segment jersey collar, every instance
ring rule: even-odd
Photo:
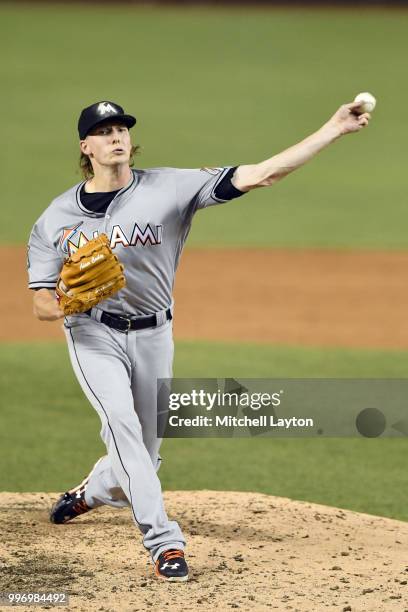
[[[77,185],[75,196],[76,203],[79,208],[82,212],[88,216],[93,217],[104,217],[106,213],[97,213],[90,211],[84,207],[81,201],[80,197],[81,189],[86,184],[86,179]],[[139,176],[136,170],[132,169],[132,175],[127,185],[122,188],[115,196],[112,201],[112,202],[119,198],[131,189],[137,186],[139,180]]]

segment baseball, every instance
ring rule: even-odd
[[[364,93],[359,93],[355,98],[354,102],[361,102],[360,108],[363,113],[367,112],[371,112],[375,109],[376,105],[376,99],[373,95],[368,92],[362,92]]]

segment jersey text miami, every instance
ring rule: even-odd
[[[42,287],[51,289],[55,288],[64,259],[92,238],[103,233],[109,237],[111,246],[124,266],[127,286],[112,297],[103,302],[103,309],[113,313],[125,312],[131,315],[142,315],[166,309],[172,304],[172,295],[175,273],[183,247],[189,232],[193,216],[197,210],[224,202],[216,196],[216,188],[231,166],[211,170],[163,168],[132,171],[132,178],[128,185],[118,192],[104,213],[94,213],[85,208],[80,198],[83,181],[55,199],[36,222],[31,233],[29,243],[29,288],[34,289]]]

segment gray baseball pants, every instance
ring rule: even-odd
[[[135,523],[143,534],[143,543],[155,562],[161,552],[171,548],[184,549],[185,540],[177,522],[168,519],[164,506],[160,481],[156,473],[160,465],[159,451],[161,440],[157,436],[157,378],[171,378],[174,349],[171,320],[157,327],[124,333],[110,328],[86,315],[66,318],[64,325],[72,366],[83,391],[101,419],[101,435],[108,453],[98,461],[90,474],[85,496],[86,503],[92,508],[105,504],[116,507],[130,505]]]

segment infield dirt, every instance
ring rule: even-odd
[[[0,493],[0,528],[2,535],[0,563],[0,591],[66,592],[70,595],[69,609],[86,612],[92,610],[120,612],[217,609],[223,611],[237,609],[263,612],[267,610],[306,612],[329,610],[360,612],[408,611],[408,562],[406,553],[408,542],[408,523],[287,499],[252,493],[203,491],[175,492],[164,493],[168,515],[179,522],[188,539],[186,554],[190,567],[190,579],[188,583],[172,584],[154,578],[152,565],[128,509],[97,509],[65,525],[54,525],[48,522],[48,509],[58,494],[32,493]]]
[[[408,349],[408,286],[406,279],[408,264],[408,252],[374,252],[354,251],[239,249],[190,249],[183,254],[175,289],[175,338],[186,340],[212,340],[297,345]],[[2,297],[0,308],[0,341],[64,339],[60,323],[42,323],[34,319],[31,306],[32,294],[26,287],[25,249],[21,247],[1,247],[0,252],[0,263],[9,290]]]

